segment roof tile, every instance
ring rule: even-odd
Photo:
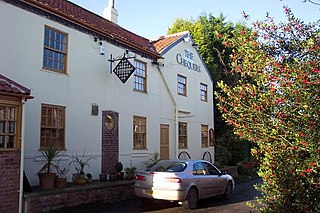
[[[158,54],[154,49],[149,40],[143,37],[131,32],[108,20],[77,5],[71,2],[64,0],[21,0],[27,3],[41,8],[45,10],[48,10],[64,16],[65,18],[69,18],[75,20],[79,23],[89,25],[98,30],[117,39],[117,38],[125,41],[141,48],[148,52],[150,52],[154,54]]]
[[[155,47],[156,51],[160,53],[165,49],[178,40],[184,36],[187,33],[189,32],[182,32],[182,33],[173,34],[159,37],[159,38],[153,41],[152,42],[153,46]]]
[[[14,94],[21,95],[30,96],[31,92],[30,90],[16,82],[0,74],[0,92],[2,92]]]

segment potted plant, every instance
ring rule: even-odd
[[[124,173],[122,172],[123,168],[123,164],[121,162],[117,162],[115,165],[115,169],[117,173],[116,176],[117,176],[117,180],[123,180]]]
[[[128,167],[125,169],[126,175],[127,180],[133,180],[134,178],[135,173],[136,171],[136,167],[132,166],[133,167]]]
[[[72,179],[74,183],[81,185],[86,183],[86,179],[84,169],[87,165],[88,168],[90,168],[89,161],[93,158],[91,157],[86,157],[86,152],[84,151],[81,156],[77,154],[73,156],[72,155],[72,159],[69,163],[69,167],[72,163],[74,165],[75,169],[77,172],[75,175],[74,173]]]
[[[106,182],[107,180],[107,175],[105,174],[99,174],[99,178],[100,182]]]
[[[92,178],[92,174],[91,173],[87,173],[86,176],[87,177],[86,182],[88,183],[92,183],[93,182]]]
[[[51,146],[46,149],[41,151],[41,154],[44,159],[42,162],[43,166],[42,167],[39,171],[38,173],[40,189],[54,189],[54,185],[55,181],[56,173],[53,173],[53,170],[58,171],[58,165],[54,163],[54,160],[60,156],[60,151],[54,147],[52,146]]]
[[[61,188],[65,188],[67,180],[67,174],[69,170],[69,169],[66,168],[60,169],[60,167],[58,167],[58,174],[55,179],[55,187],[60,189]]]

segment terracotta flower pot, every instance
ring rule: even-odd
[[[56,177],[55,182],[55,187],[59,189],[65,188],[66,186],[67,179],[66,178],[62,178]]]
[[[40,187],[41,190],[54,189],[54,187],[56,175],[55,173],[39,173],[38,175],[39,179],[39,183]]]

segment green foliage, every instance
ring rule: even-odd
[[[258,161],[260,166],[258,174],[263,178],[263,183],[259,188],[264,196],[258,200],[261,204],[260,212],[320,212],[320,198],[320,148],[319,144],[320,132],[319,118],[320,114],[320,29],[319,23],[312,23],[306,24],[294,16],[289,8],[284,7],[288,22],[275,24],[270,16],[264,21],[253,23],[253,30],[243,29],[235,29],[233,37],[224,37],[225,44],[233,50],[231,57],[231,71],[239,75],[239,80],[231,86],[222,81],[218,83],[220,90],[214,93],[219,101],[218,107],[223,114],[224,119],[234,128],[234,133],[245,140],[249,140],[257,145],[252,149],[252,153]]]
[[[87,173],[86,175],[88,179],[92,179],[92,174],[91,173]]]
[[[72,163],[74,165],[75,169],[77,172],[77,174],[83,175],[85,174],[84,169],[86,167],[90,168],[89,161],[94,158],[92,157],[87,157],[86,150],[87,149],[84,149],[82,154],[80,155],[77,154],[72,156],[72,160],[69,163],[69,167]]]
[[[60,150],[59,150],[52,146],[51,146],[46,149],[42,151],[41,150],[41,155],[42,155],[44,159],[42,162],[43,166],[38,173],[51,173],[51,172],[53,168],[57,171],[58,171],[58,164],[56,164],[55,165],[54,160],[60,156]]]
[[[117,162],[115,165],[115,169],[117,172],[121,172],[123,169],[123,164],[121,162]]]

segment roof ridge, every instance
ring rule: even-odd
[[[188,31],[182,31],[184,32],[180,32],[172,34],[162,35],[156,38],[152,39],[150,39],[151,42],[155,42],[159,40],[166,39],[164,38],[169,38],[181,35],[190,34],[190,32]]]
[[[134,49],[138,52],[147,55],[152,58],[158,58],[160,57],[159,53],[155,51],[151,44],[149,39],[137,34],[132,32],[109,20],[104,18],[104,17],[67,0],[22,0],[19,2],[23,2],[36,8],[47,12],[62,19],[69,21],[77,25],[88,29],[94,32],[99,34],[103,37],[105,36],[108,38],[116,41],[123,45],[127,46]],[[5,0],[5,1],[10,3],[10,0]]]

